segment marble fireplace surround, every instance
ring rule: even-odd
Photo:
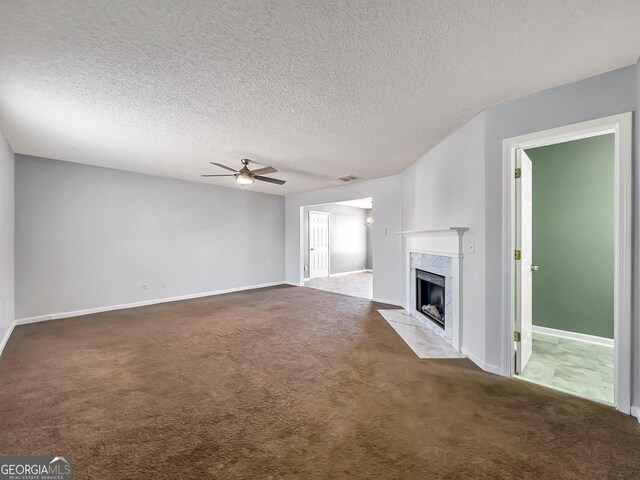
[[[420,321],[425,326],[440,336],[456,350],[460,352],[462,333],[462,271],[464,246],[463,239],[468,227],[451,227],[446,229],[409,231],[400,232],[405,239],[405,267],[406,291],[405,310]],[[415,272],[416,268],[445,277],[445,328],[443,329],[416,310],[416,287]]]

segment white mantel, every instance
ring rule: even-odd
[[[411,263],[411,253],[444,257],[451,257],[452,305],[452,322],[451,345],[460,352],[462,335],[462,303],[463,293],[462,288],[464,248],[464,236],[469,229],[468,227],[450,227],[445,228],[404,231],[398,233],[404,236],[405,244],[405,307],[406,311],[424,321],[423,317],[418,317],[411,303],[415,300],[411,298],[413,277]]]
[[[405,237],[405,250],[409,250],[426,254],[439,255],[463,258],[464,248],[463,240],[465,233],[470,229],[467,227],[449,227],[445,228],[405,231],[397,232]]]

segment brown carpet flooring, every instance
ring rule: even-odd
[[[577,479],[640,478],[640,428],[637,421],[608,407],[529,384],[484,373],[466,360],[419,360],[376,311],[381,306],[367,300],[304,288],[278,287],[16,327],[0,361],[0,454],[72,454],[76,479],[105,478],[323,479],[336,478],[381,479]]]

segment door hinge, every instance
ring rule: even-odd
[[[517,179],[521,178],[521,168],[516,168],[515,171],[515,178]]]
[[[514,341],[520,343],[521,341],[521,333],[518,331],[514,331]]]
[[[521,260],[521,250],[515,250],[514,255],[515,260]]]

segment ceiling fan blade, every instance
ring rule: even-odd
[[[268,167],[261,168],[254,170],[250,171],[255,175],[262,175],[279,172],[278,171],[278,170],[272,167],[268,166]]]
[[[278,185],[282,185],[286,183],[286,181],[278,179],[256,175],[252,177],[256,180],[257,180],[269,183],[277,184]]]
[[[214,175],[209,174],[200,175],[203,177],[234,177],[235,175],[230,174]]]
[[[231,171],[235,173],[238,171],[232,168],[219,163],[213,162],[209,162],[212,164],[225,169]]]

